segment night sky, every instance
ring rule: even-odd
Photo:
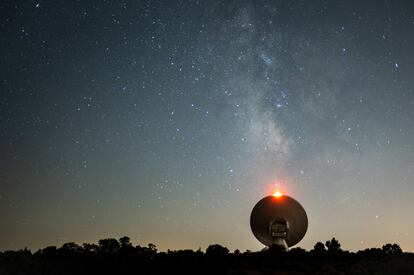
[[[316,242],[336,237],[344,249],[355,250],[381,246],[387,242],[398,243],[404,251],[414,251],[414,7],[413,1],[260,1],[70,1],[0,1],[0,250],[27,248],[36,249],[72,241],[79,243],[96,242],[101,238],[129,236],[134,244],[155,243],[159,249],[204,249],[210,244],[218,243],[231,249],[258,250],[263,246],[254,238],[249,225],[250,212],[257,201],[277,189],[297,199],[307,211],[309,222],[307,236],[297,245],[310,250]]]

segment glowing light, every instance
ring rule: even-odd
[[[279,191],[275,191],[273,194],[274,197],[279,197],[283,196],[281,192]]]

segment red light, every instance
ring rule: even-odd
[[[273,194],[274,197],[278,198],[283,196],[283,194],[279,191],[275,191]]]

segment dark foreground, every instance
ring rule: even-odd
[[[131,245],[128,237],[124,237],[119,240],[113,239],[100,240],[98,244],[84,244],[80,246],[74,243],[68,243],[59,248],[52,246],[33,253],[28,250],[0,252],[0,275],[17,274],[414,274],[414,253],[403,253],[397,244],[388,244],[380,248],[373,248],[360,251],[355,253],[341,250],[339,242],[334,239],[323,244],[318,242],[311,251],[306,251],[300,248],[294,248],[287,252],[282,251],[277,246],[263,252],[253,252],[247,251],[242,253],[237,250],[230,254],[227,248],[217,245],[210,245],[205,252],[188,250],[157,252],[155,245],[150,244],[146,247]]]

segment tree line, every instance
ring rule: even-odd
[[[279,272],[286,274],[414,274],[414,255],[410,253],[404,253],[398,244],[386,244],[380,248],[371,248],[355,252],[351,252],[343,250],[339,241],[334,238],[323,243],[318,241],[310,251],[298,247],[285,251],[281,247],[273,246],[264,251],[254,252],[248,250],[243,252],[236,250],[232,252],[227,248],[218,244],[209,245],[205,251],[197,250],[158,251],[156,245],[150,243],[146,246],[133,245],[128,237],[123,237],[119,239],[110,238],[99,240],[98,244],[90,243],[79,245],[73,242],[66,243],[59,247],[51,246],[39,250],[33,253],[27,249],[0,252],[0,275],[26,274],[176,274],[274,274]]]

